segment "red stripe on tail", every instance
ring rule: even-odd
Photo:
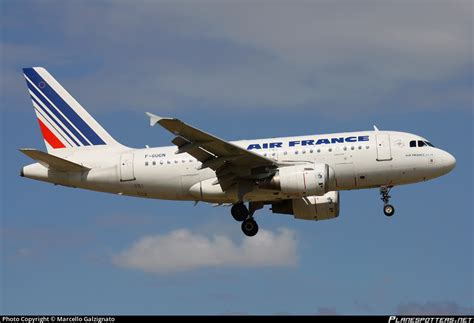
[[[44,124],[39,118],[38,120],[43,137],[50,146],[55,149],[60,148],[65,148],[65,146]]]

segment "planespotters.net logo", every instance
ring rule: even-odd
[[[388,322],[389,323],[474,323],[474,317],[417,317],[395,316],[390,316]]]

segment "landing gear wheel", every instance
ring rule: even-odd
[[[231,213],[233,217],[236,221],[241,222],[248,218],[249,214],[249,211],[246,206],[242,203],[237,203],[233,205],[231,209]]]
[[[383,210],[385,215],[389,217],[393,215],[395,211],[395,209],[392,205],[388,204],[385,204]]]
[[[254,236],[257,234],[258,230],[258,225],[254,219],[252,218],[246,219],[248,220],[243,221],[241,227],[244,234],[250,237]]]
[[[391,216],[395,213],[395,209],[390,203],[389,205],[389,201],[391,197],[389,194],[392,187],[390,186],[381,186],[380,189],[381,200],[384,202],[384,206],[383,211],[385,215],[389,217]]]

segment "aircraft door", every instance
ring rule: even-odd
[[[382,161],[391,160],[392,158],[391,152],[390,135],[388,134],[378,133],[380,134],[376,134],[377,155],[377,161]]]
[[[120,164],[120,179],[122,182],[127,181],[132,181],[136,179],[134,175],[134,167],[133,163],[134,157],[133,153],[123,153],[122,155],[121,153]]]

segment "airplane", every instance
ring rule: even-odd
[[[20,151],[37,162],[21,168],[21,176],[58,185],[143,198],[203,202],[231,206],[230,213],[235,220],[240,222],[243,233],[249,237],[257,235],[258,225],[254,218],[255,212],[269,204],[273,213],[293,215],[298,220],[324,220],[338,217],[340,208],[339,191],[379,188],[385,215],[392,216],[396,210],[390,203],[390,190],[396,186],[426,181],[447,174],[455,167],[456,161],[451,154],[434,146],[427,139],[411,133],[379,130],[375,125],[373,131],[364,131],[250,140],[227,141],[192,126],[178,119],[161,117],[147,112],[151,126],[158,124],[173,134],[173,146],[135,149],[119,144],[43,67],[23,68],[28,89],[46,147],[47,152],[34,149],[20,149]]]

